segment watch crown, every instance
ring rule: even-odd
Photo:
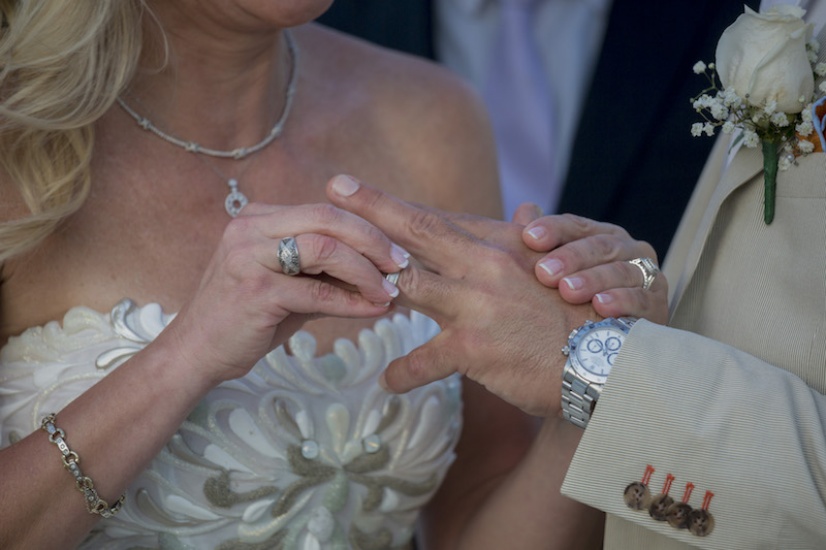
[[[570,352],[570,348],[568,345],[561,347],[561,352],[566,356],[568,356]]]

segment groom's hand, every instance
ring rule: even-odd
[[[522,243],[522,226],[480,217],[450,214],[409,204],[344,176],[339,176],[330,181],[328,195],[335,204],[368,220],[409,251],[422,267],[412,265],[402,272],[398,285],[402,293],[396,302],[418,310],[436,320],[443,330],[433,340],[391,363],[386,371],[384,383],[392,391],[402,392],[458,372],[481,384],[495,394],[531,414],[545,416],[557,413],[560,407],[561,372],[565,359],[561,352],[570,331],[589,319],[599,319],[590,304],[573,305],[565,302],[558,293],[543,286],[534,275],[535,262],[543,256]]]

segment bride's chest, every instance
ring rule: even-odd
[[[2,341],[30,327],[61,319],[67,310],[81,304],[97,311],[107,311],[121,299],[129,297],[139,304],[160,303],[166,311],[179,311],[196,290],[219,245],[229,219],[222,209],[214,215],[204,215],[193,212],[181,212],[177,215],[160,215],[150,210],[143,212],[136,206],[132,212],[122,207],[103,216],[76,217],[49,238],[34,252],[9,263],[4,270],[0,294],[0,334]],[[334,335],[352,337],[371,322],[322,319],[308,324],[307,328],[318,336],[318,348],[325,352],[332,348]],[[88,206],[96,206],[93,198]]]

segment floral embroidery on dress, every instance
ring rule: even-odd
[[[335,343],[333,353],[316,357],[316,340],[307,332],[298,332],[289,341],[290,355],[281,346],[257,363],[248,376],[219,385],[201,402],[144,473],[130,486],[125,507],[117,517],[100,522],[84,546],[91,548],[216,548],[227,549],[291,548],[404,548],[409,543],[421,507],[433,496],[455,456],[453,451],[461,430],[460,379],[454,376],[403,395],[386,394],[377,384],[377,377],[390,361],[422,344],[438,332],[438,326],[427,317],[415,313],[379,320],[371,330],[362,330],[357,343],[342,338]],[[41,412],[66,403],[149,344],[171,320],[156,303],[140,307],[125,299],[106,316],[85,308],[75,308],[66,316],[62,327],[56,323],[33,329],[10,341],[0,356],[10,392],[0,402],[0,445],[10,445],[10,432],[25,436],[35,429],[30,424]]]

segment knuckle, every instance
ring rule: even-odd
[[[377,227],[367,222],[364,226],[365,235],[369,242],[374,242],[389,243],[389,240],[385,234]]]
[[[317,261],[323,263],[327,263],[335,256],[339,246],[339,241],[332,237],[321,235],[315,235],[312,239],[311,252]]]
[[[228,242],[237,243],[249,235],[251,227],[253,224],[251,217],[239,216],[231,219],[224,229],[223,240]]]
[[[399,272],[399,278],[397,287],[402,288],[407,292],[416,293],[422,286],[422,279],[421,274],[417,268],[411,265],[407,268],[403,269]]]
[[[235,279],[240,280],[246,279],[250,273],[258,272],[253,269],[249,269],[251,254],[248,246],[233,246],[226,248],[223,253],[223,271]]]
[[[423,210],[416,210],[408,223],[409,231],[416,237],[430,236],[434,234],[442,223],[442,220],[436,215],[430,212]]]
[[[606,260],[615,260],[620,256],[622,248],[622,240],[618,239],[615,235],[602,233],[594,236],[592,238],[594,256]]]
[[[250,274],[246,275],[243,282],[244,295],[253,296],[263,296],[267,290],[271,285],[271,280],[263,270],[257,270]]]
[[[622,239],[630,239],[631,237],[629,233],[622,227],[611,223],[604,222],[599,225],[605,228],[606,232],[618,237]]]
[[[312,206],[311,214],[322,226],[326,227],[332,225],[336,225],[342,218],[343,212],[335,206],[328,204],[317,204]]]
[[[224,254],[224,264],[232,271],[234,266],[240,266],[246,264],[248,254],[245,248],[241,247],[230,247]]]
[[[577,215],[569,213],[563,213],[560,217],[566,222],[572,226],[577,231],[586,233],[591,229],[593,225],[593,221],[587,218]]]
[[[502,277],[513,272],[514,265],[520,263],[513,253],[500,248],[484,247],[478,252],[482,265],[489,267],[497,276]],[[534,267],[531,263],[531,269]]]
[[[313,280],[310,285],[308,293],[312,301],[318,303],[328,303],[333,301],[335,297],[335,288],[330,284],[320,280]]]

